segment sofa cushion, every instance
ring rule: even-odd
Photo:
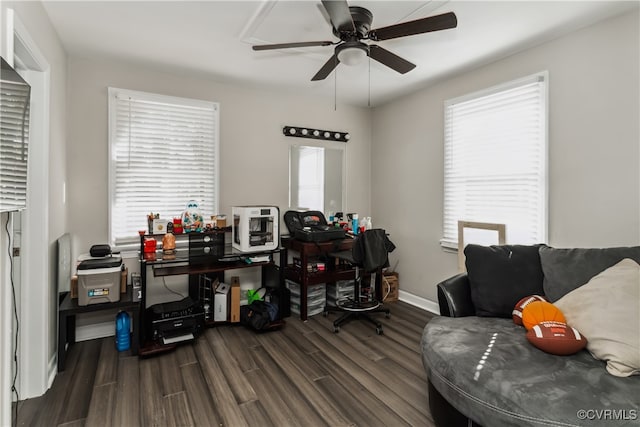
[[[543,293],[543,276],[540,264],[539,245],[532,246],[516,245],[484,246],[469,244],[464,249],[466,259],[465,263],[470,284],[471,297],[475,307],[476,315],[481,316],[511,318],[513,309],[519,300],[526,296]]]
[[[556,356],[541,351],[527,342],[523,328],[514,324],[510,319],[474,317],[434,317],[424,328],[421,344],[423,365],[431,382],[444,398],[463,414],[484,426],[500,427],[509,426],[575,426],[600,427],[604,425],[637,426],[637,420],[630,411],[638,408],[637,396],[640,396],[640,382],[638,377],[621,378],[609,375],[604,368],[604,363],[595,359],[585,350],[570,356]],[[607,409],[626,410],[627,419],[608,421],[596,417],[578,418],[585,410],[602,411]]]
[[[617,376],[627,376],[640,373],[640,265],[631,259],[624,259],[591,279],[588,283],[566,294],[555,303],[564,313],[568,323],[587,337],[588,341],[587,348],[595,358],[607,361],[606,371]]]
[[[554,248],[546,246],[540,246],[539,251],[544,280],[543,284],[545,296],[553,303],[569,292],[586,283],[594,276],[625,258],[629,258],[640,263],[640,246],[633,247],[595,248],[585,249],[581,248],[569,249]]]

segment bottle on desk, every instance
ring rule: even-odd
[[[358,234],[359,230],[359,225],[358,214],[354,213],[352,216],[352,226],[353,234],[356,235]]]

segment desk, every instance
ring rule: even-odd
[[[175,348],[175,344],[163,344],[153,341],[152,331],[148,330],[148,322],[144,321],[147,314],[148,278],[151,273],[155,277],[182,275],[189,276],[188,294],[195,301],[199,301],[199,275],[215,275],[223,283],[225,271],[249,268],[261,268],[261,287],[283,288],[284,284],[284,276],[283,269],[279,267],[285,264],[286,258],[283,258],[283,251],[281,247],[271,250],[264,250],[253,252],[242,252],[232,247],[230,243],[224,245],[224,250],[215,257],[205,260],[199,258],[197,263],[191,263],[189,246],[184,246],[193,232],[176,235],[176,254],[168,258],[163,258],[162,249],[150,254],[144,253],[144,240],[150,238],[160,241],[164,235],[156,234],[141,236],[140,253],[140,268],[142,292],[141,304],[142,310],[139,339],[142,344],[140,350],[140,355],[144,356],[171,350]],[[270,260],[261,262],[247,262],[247,258],[255,257],[268,254]],[[213,326],[216,322],[210,320],[204,326]],[[279,314],[284,317],[290,315],[286,312]]]
[[[121,294],[118,302],[94,304],[79,307],[77,299],[72,299],[70,292],[66,295],[59,307],[58,313],[59,319],[58,348],[58,372],[64,371],[65,367],[66,351],[66,343],[72,344],[75,343],[75,318],[76,314],[94,312],[106,310],[116,310],[131,311],[133,315],[131,323],[133,326],[133,330],[131,334],[131,350],[133,355],[137,355],[139,346],[139,329],[140,303],[132,301],[132,289],[129,285],[125,294]],[[114,317],[114,331],[115,329],[115,315]]]
[[[305,242],[289,237],[282,236],[281,239],[282,246],[287,250],[292,250],[299,254],[301,261],[301,268],[298,268],[292,264],[287,264],[285,271],[285,277],[301,285],[300,317],[302,321],[307,320],[307,290],[308,286],[320,283],[331,283],[341,280],[353,280],[355,277],[355,270],[351,268],[347,269],[340,269],[327,261],[325,271],[309,272],[307,268],[308,263],[317,257],[326,257],[329,253],[347,250],[351,250],[353,246],[353,238],[348,238],[324,242]],[[284,258],[287,259],[287,253]]]

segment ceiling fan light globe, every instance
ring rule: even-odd
[[[339,51],[337,55],[339,62],[349,66],[356,65],[362,62],[367,55],[365,50],[361,48],[357,47],[348,47]]]

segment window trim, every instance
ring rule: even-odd
[[[213,134],[214,138],[214,177],[215,181],[214,192],[214,201],[212,205],[214,212],[219,211],[220,186],[220,104],[216,102],[160,94],[113,87],[108,87],[108,145],[108,238],[111,245],[120,250],[135,250],[139,247],[138,236],[132,236],[132,242],[123,242],[116,244],[113,238],[112,217],[112,210],[115,193],[115,162],[112,162],[114,137],[117,133],[116,108],[116,103],[112,101],[118,96],[129,96],[153,102],[172,103],[194,107],[207,108],[213,108],[215,123]]]
[[[539,243],[547,243],[549,230],[549,71],[543,70],[529,75],[453,98],[445,100],[443,107],[443,144],[444,148],[443,153],[443,174],[442,237],[439,242],[444,251],[458,252],[458,247],[457,236],[453,239],[445,239],[444,232],[446,223],[445,214],[445,206],[446,190],[444,187],[446,184],[446,168],[445,163],[447,154],[446,137],[446,124],[447,108],[452,105],[487,96],[512,89],[538,81],[544,81],[543,97],[542,101],[544,108],[542,131],[544,140],[542,148],[540,152],[542,159],[542,163],[541,172],[544,177],[544,183],[541,189],[544,193],[542,196],[543,203],[541,215],[540,234],[541,238]],[[507,225],[507,236],[508,238],[509,229]],[[461,217],[459,220],[468,220]]]

